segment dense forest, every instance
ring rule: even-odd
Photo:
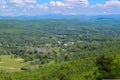
[[[79,19],[52,19],[30,20],[0,20],[0,80],[92,80],[113,79],[119,79],[120,77],[120,22],[119,24],[120,18],[100,18],[94,17],[96,18],[84,19],[85,20]]]

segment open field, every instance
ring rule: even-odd
[[[0,57],[0,70],[7,71],[11,71],[9,72],[13,71],[11,72],[16,71],[21,71],[21,67],[23,67],[29,65],[29,62],[26,62],[26,63],[22,61],[25,60],[19,57],[17,58],[13,58],[13,56],[9,55],[3,55],[1,56]]]

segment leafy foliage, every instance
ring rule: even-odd
[[[104,55],[99,56],[96,60],[96,64],[98,67],[99,76],[98,76],[97,80],[108,79],[115,79],[116,77],[115,71],[115,67],[113,63],[113,58],[111,57],[107,57]]]
[[[19,58],[23,59],[23,61],[22,62],[18,62],[17,63],[20,72],[9,72],[6,68],[6,72],[1,70],[0,80],[94,80],[106,78],[119,78],[120,72],[119,58],[120,49],[119,51],[120,45],[120,25],[119,21],[120,19],[104,19],[99,18],[95,19],[83,20],[76,19],[68,20],[64,19],[58,20],[52,19],[54,20],[33,20],[29,21],[11,20],[1,20],[0,23],[0,55],[13,55],[10,57],[14,59],[10,59],[10,60],[12,64],[17,62],[14,61],[13,60]],[[6,66],[7,63],[3,64],[3,57],[1,56],[0,61],[0,66]],[[116,56],[112,58],[110,57],[105,57],[109,55],[114,56]],[[107,55],[105,56],[101,56],[99,57],[100,54]],[[47,51],[45,51],[41,49],[45,49]],[[26,71],[21,71],[21,70],[25,70]],[[10,63],[8,59],[8,63]],[[95,66],[95,62],[96,60],[96,64]],[[98,57],[97,59],[95,58]],[[115,64],[112,63],[114,62]],[[116,67],[115,69],[113,68]]]

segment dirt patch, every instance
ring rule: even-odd
[[[16,68],[11,68],[13,67],[9,68],[10,70],[14,70]]]
[[[0,62],[0,64],[2,63],[6,63],[4,62]]]
[[[18,58],[14,60],[18,61],[23,61],[25,59],[20,58]]]

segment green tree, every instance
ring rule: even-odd
[[[108,79],[114,79],[115,77],[115,67],[113,61],[113,57],[108,57],[104,55],[100,55],[100,56],[96,58],[96,62],[95,63],[98,68],[98,70],[99,76],[97,76],[97,80]]]

